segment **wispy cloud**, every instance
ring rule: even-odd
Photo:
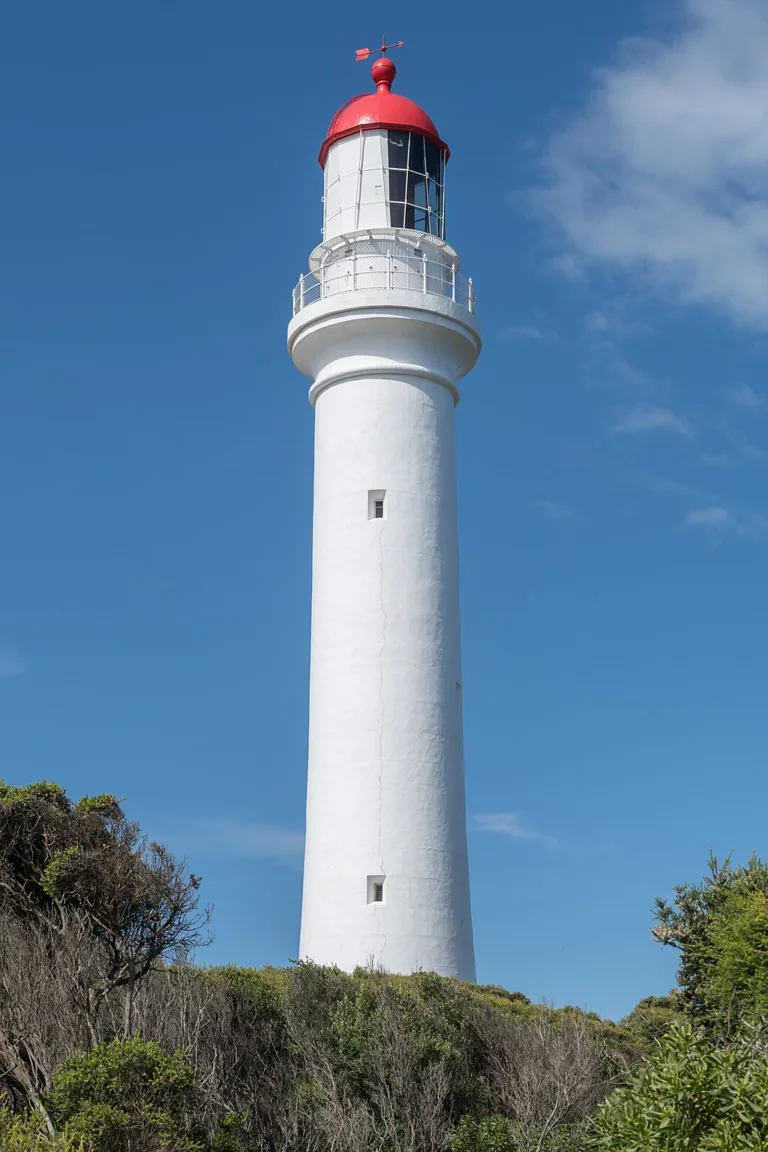
[[[263,824],[218,817],[209,819],[195,818],[176,821],[168,831],[194,845],[194,855],[229,860],[258,859],[270,859],[293,866],[300,861],[304,848],[304,836],[301,832],[277,828]]]
[[[616,474],[616,480],[663,496],[676,497],[688,505],[688,510],[683,515],[683,525],[706,534],[711,543],[720,543],[728,536],[739,536],[757,539],[768,539],[768,518],[762,510],[746,502],[728,499],[715,491],[678,479],[639,470],[626,469]]]
[[[765,409],[768,405],[768,401],[761,395],[756,392],[752,387],[745,383],[742,383],[726,389],[726,397],[734,404],[741,408],[753,410]]]
[[[691,525],[709,528],[715,528],[719,530],[728,525],[735,525],[735,518],[724,508],[717,506],[691,510],[686,517],[686,522]]]
[[[713,468],[731,470],[739,468],[742,464],[735,456],[725,453],[703,453],[698,457],[701,463]]]
[[[576,117],[550,141],[543,159],[545,175],[531,202],[550,224],[563,271],[583,274],[593,268],[627,276],[633,289],[664,295],[679,301],[708,305],[738,323],[768,330],[768,207],[764,188],[768,146],[764,112],[768,99],[768,7],[760,0],[679,0],[683,28],[671,37],[625,41],[612,64],[595,73],[591,96]]]
[[[606,304],[602,307],[587,314],[584,321],[584,327],[589,334],[598,338],[607,339],[631,337],[646,334],[651,330],[649,324],[642,320],[627,318],[626,312],[627,304],[623,300]]]
[[[534,325],[515,325],[504,328],[500,333],[502,339],[521,341],[537,341],[551,344],[559,342],[559,337],[555,331],[548,329],[543,329]]]
[[[545,516],[551,519],[576,519],[579,514],[569,507],[563,504],[547,500],[534,500],[534,507]]]
[[[753,511],[737,515],[720,505],[692,509],[685,518],[685,524],[700,529],[707,533],[711,539],[720,540],[729,534],[744,536],[764,536],[768,530],[768,519],[761,514]]]
[[[499,834],[513,839],[535,841],[553,846],[557,843],[556,839],[523,826],[516,813],[512,812],[493,813],[477,814],[474,819],[476,828],[482,832]]]
[[[693,438],[693,432],[689,424],[682,418],[669,409],[657,406],[639,406],[630,409],[619,415],[612,425],[611,430],[616,433],[631,434],[659,431],[666,431],[675,433],[689,439]]]
[[[0,648],[0,679],[16,677],[22,675],[26,670],[26,664],[16,652],[11,649],[5,648]]]
[[[740,457],[745,461],[754,463],[759,462],[765,459],[766,455],[765,451],[752,443],[742,430],[726,429],[725,435]]]

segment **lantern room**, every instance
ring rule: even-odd
[[[396,72],[395,64],[384,55],[373,64],[371,74],[377,91],[352,98],[342,107],[332,120],[319,157],[324,173],[324,240],[367,229],[395,228],[424,233],[442,241],[445,237],[444,171],[449,152],[430,117],[414,102],[391,91]]]

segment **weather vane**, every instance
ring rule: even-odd
[[[356,50],[356,61],[364,61],[370,56],[372,52],[381,52],[384,56],[390,49],[397,48],[404,46],[404,42],[400,41],[389,45],[386,44],[386,38],[382,35],[382,44],[380,48],[374,49],[367,48]]]

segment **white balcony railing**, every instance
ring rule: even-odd
[[[372,290],[405,290],[440,296],[450,300],[475,314],[475,294],[472,280],[456,271],[455,265],[428,259],[426,254],[413,254],[353,253],[338,258],[321,266],[317,271],[303,275],[293,291],[293,315],[297,315],[307,305],[338,294]]]

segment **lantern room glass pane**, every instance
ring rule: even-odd
[[[405,170],[390,170],[389,178],[390,200],[396,202],[404,202],[406,199],[406,180],[407,174]]]
[[[405,169],[407,166],[408,152],[408,133],[400,133],[388,131],[388,149],[389,165],[390,169],[396,168]]]
[[[436,146],[428,142],[425,142],[426,160],[426,169],[429,177],[439,183],[442,183],[441,162],[441,152]]]
[[[410,203],[420,207],[427,207],[427,197],[426,178],[423,172],[419,172],[409,171],[408,176],[407,196],[406,199]]]
[[[423,137],[415,133],[411,133],[411,140],[409,160],[409,169],[412,171],[425,172],[425,167],[424,153],[425,145],[425,141]]]
[[[390,226],[406,228],[427,233],[442,238],[444,234],[443,207],[443,176],[444,164],[441,150],[417,133],[388,131],[388,158],[389,164],[388,181],[390,213]]]

